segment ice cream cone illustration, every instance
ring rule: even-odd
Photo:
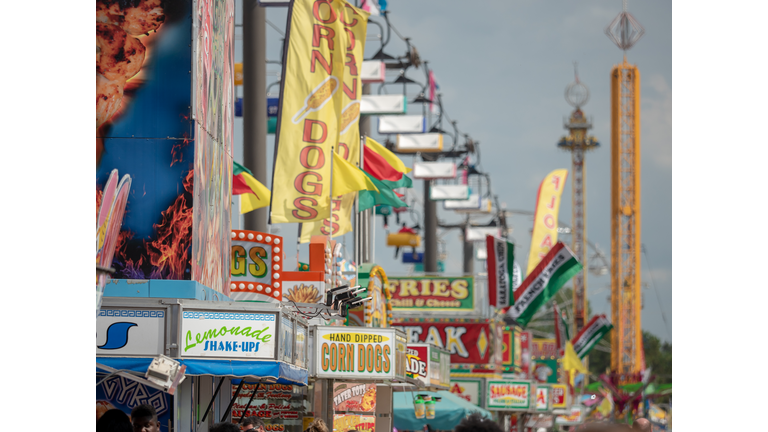
[[[329,101],[335,93],[338,87],[338,79],[333,76],[329,76],[310,93],[305,100],[305,104],[301,110],[295,114],[291,121],[295,124],[298,124],[303,118],[311,112],[318,111]]]
[[[360,101],[352,101],[342,110],[342,117],[340,129],[340,135],[346,133],[349,128],[356,123],[359,118],[360,110]]]

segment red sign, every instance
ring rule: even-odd
[[[504,330],[502,334],[502,364],[506,367],[514,367],[514,355],[513,357],[514,350],[514,342],[512,330]]]
[[[397,322],[392,326],[405,332],[409,343],[430,343],[446,349],[451,353],[451,364],[496,364],[500,368],[502,347],[500,335],[496,333],[497,325],[488,323],[431,323]]]

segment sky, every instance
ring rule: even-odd
[[[530,0],[467,2],[451,0],[389,0],[388,7],[391,24],[416,47],[423,61],[427,60],[438,81],[446,112],[457,124],[460,131],[480,142],[481,168],[491,176],[493,192],[508,210],[534,211],[539,183],[551,170],[571,167],[570,154],[556,148],[557,141],[567,133],[562,124],[573,108],[564,100],[564,90],[574,79],[573,62],[577,62],[580,81],[589,87],[590,99],[582,109],[593,121],[592,134],[602,145],[586,157],[586,195],[587,237],[610,259],[610,69],[623,60],[623,54],[604,33],[605,28],[621,11],[622,1],[543,2]],[[670,1],[648,0],[629,3],[628,9],[645,29],[645,35],[627,54],[627,61],[639,67],[641,79],[641,160],[642,242],[646,252],[642,257],[643,329],[671,343],[672,309],[672,13]],[[394,249],[386,247],[383,221],[377,217],[374,258],[390,275],[406,274],[413,269],[394,258]],[[525,270],[533,222],[530,216],[514,215],[508,219],[519,265]],[[593,314],[610,314],[610,276],[587,275],[587,291]],[[286,8],[270,7],[266,18],[278,28],[267,27],[267,60],[279,60],[286,19]],[[461,273],[462,249],[458,230],[444,233],[447,275]],[[569,177],[559,212],[560,222],[571,225],[571,186]],[[293,224],[275,225],[287,244],[296,244],[297,225]],[[242,162],[242,118],[235,119],[235,161]],[[379,49],[377,26],[369,25],[366,59]],[[396,56],[405,53],[405,45],[394,33],[384,52]],[[438,206],[438,218],[445,223],[458,223],[462,218]],[[268,64],[268,85],[278,80],[280,65]],[[268,170],[272,170],[274,135],[268,135]],[[423,82],[424,71],[409,69],[407,76]],[[339,239],[352,254],[352,234]],[[242,40],[236,40],[236,61],[242,61]],[[413,193],[422,194],[422,181],[414,181]],[[421,106],[410,104],[411,114],[421,114]],[[295,254],[286,249],[288,263],[295,262]],[[483,270],[484,262],[475,260],[475,272]],[[306,244],[298,250],[305,260],[308,254]],[[238,1],[237,24],[241,23],[241,1]],[[410,86],[409,101],[414,98],[417,86]],[[373,133],[373,138],[383,142],[385,137]],[[242,222],[233,217],[233,229]],[[477,218],[477,222],[488,222],[490,217]],[[236,27],[236,35],[242,35],[242,27]],[[392,218],[389,231],[396,231]],[[570,243],[570,236],[562,236],[563,241]],[[412,157],[402,157],[410,165]]]

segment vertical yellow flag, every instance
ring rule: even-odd
[[[338,145],[339,134],[342,130],[342,112],[344,108],[344,95],[352,91],[344,81],[345,70],[350,61],[347,49],[350,42],[347,29],[361,21],[367,21],[367,14],[353,7],[343,0],[295,0],[291,3],[289,37],[281,91],[281,104],[276,133],[276,161],[273,174],[271,212],[271,223],[283,223],[320,221],[330,215],[330,175],[331,147]]]
[[[552,172],[543,180],[539,188],[534,219],[534,224],[530,252],[528,262],[527,274],[531,273],[541,260],[557,242],[558,216],[561,196],[565,185],[568,173],[566,169],[560,169]]]
[[[344,10],[344,17],[343,22],[346,35],[346,59],[342,83],[342,110],[338,144],[335,148],[336,153],[355,166],[359,161],[360,153],[360,145],[359,124],[362,83],[360,79],[360,70],[362,65],[369,13],[346,4]],[[346,194],[332,200],[333,212],[333,222],[328,218],[318,221],[303,224],[300,243],[308,243],[313,235],[329,235],[338,236],[352,231],[351,214],[356,194]]]

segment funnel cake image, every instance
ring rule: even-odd
[[[333,76],[329,76],[310,93],[305,100],[304,106],[300,111],[296,113],[292,119],[293,124],[297,124],[310,113],[320,110],[332,97],[338,88],[338,79]]]
[[[97,137],[99,128],[110,120],[121,107],[124,89],[127,81],[138,74],[143,64],[147,49],[137,36],[148,35],[151,30],[156,31],[166,19],[160,0],[97,0],[96,5],[96,119]]]

